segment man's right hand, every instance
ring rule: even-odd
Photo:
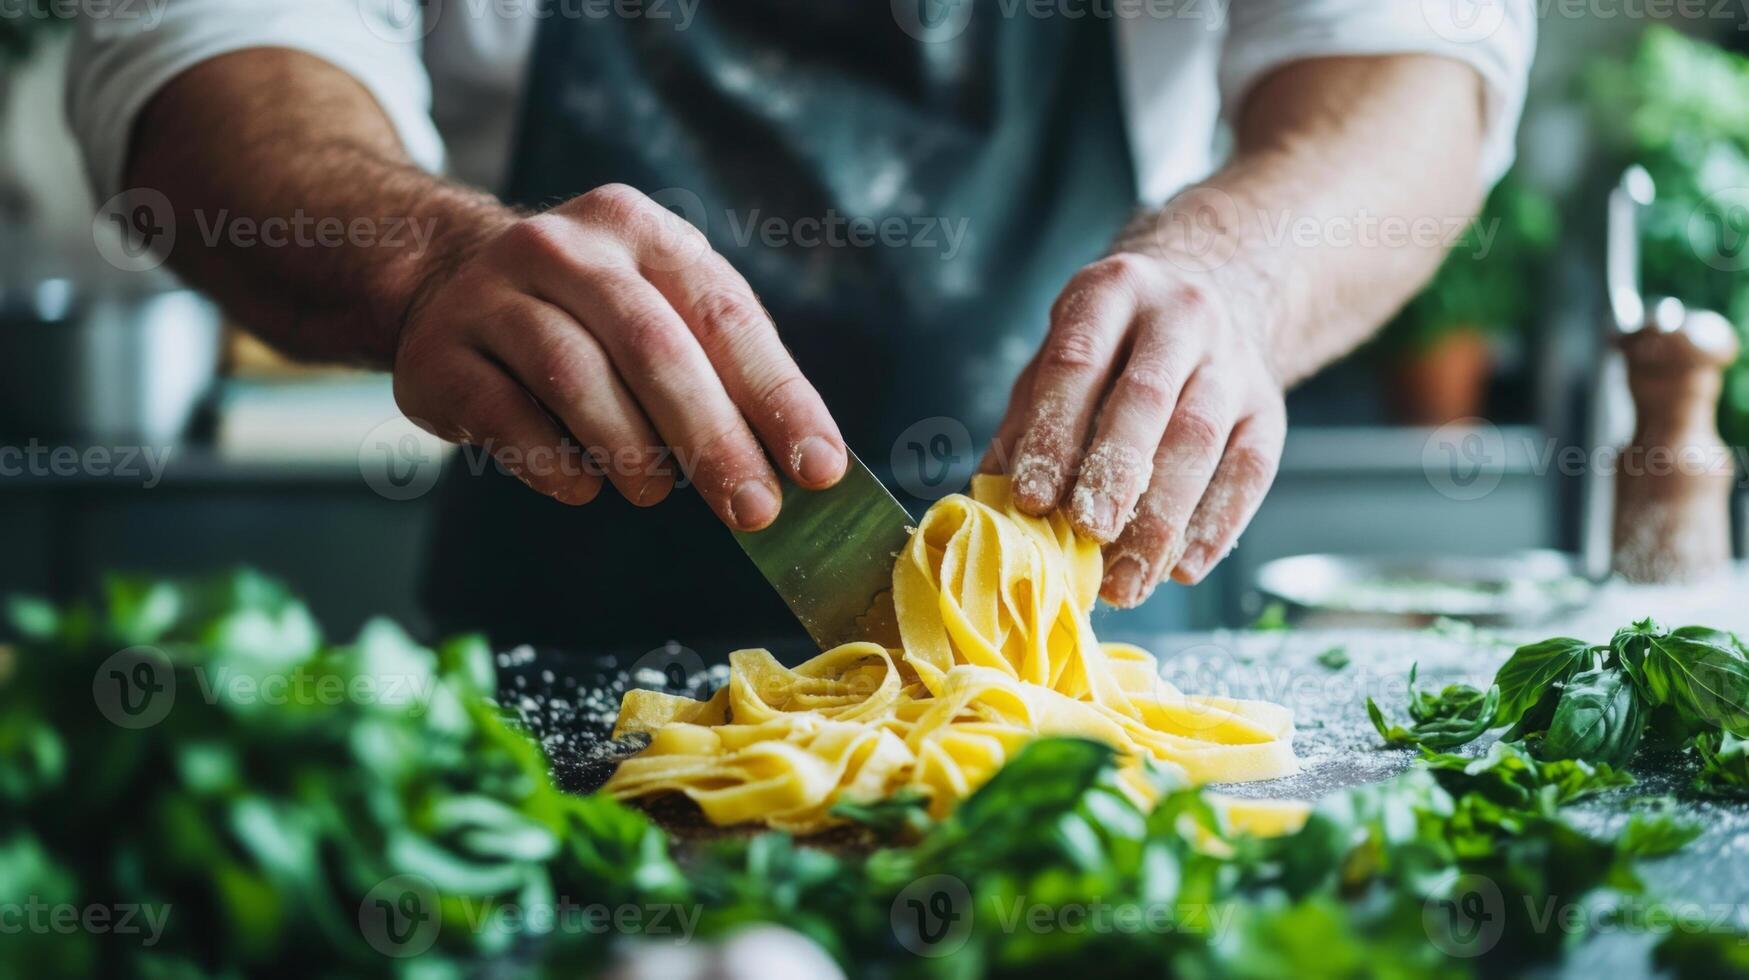
[[[570,504],[591,500],[605,480],[635,504],[654,504],[684,476],[732,528],[767,526],[779,510],[779,485],[765,452],[800,485],[819,489],[840,479],[848,459],[840,434],[817,393],[797,369],[751,289],[695,228],[642,194],[624,186],[604,186],[537,216],[523,217],[481,192],[442,180],[412,163],[379,103],[356,79],[324,59],[286,48],[250,48],[199,62],[165,85],[141,112],[125,177],[127,187],[156,189],[171,203],[178,226],[193,229],[212,221],[314,220],[377,231],[368,239],[262,249],[233,247],[225,236],[184,235],[169,259],[183,278],[221,300],[230,316],[293,358],[393,369],[396,398],[403,412],[440,436],[483,446],[531,485]],[[386,232],[410,223],[431,229],[425,237]]]
[[[424,257],[403,319],[394,360],[394,391],[402,412],[440,437],[485,448],[528,485],[567,504],[586,504],[600,491],[604,476],[629,502],[645,507],[666,498],[681,473],[730,527],[749,531],[767,526],[779,513],[780,488],[765,451],[801,486],[821,489],[839,480],[848,460],[840,433],[818,394],[800,372],[748,284],[693,226],[631,187],[608,184],[538,215],[511,221],[493,237]]]

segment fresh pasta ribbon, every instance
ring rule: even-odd
[[[791,669],[758,648],[730,654],[730,681],[706,701],[646,691],[625,694],[614,736],[649,733],[650,745],[622,763],[603,789],[620,799],[683,793],[716,825],[760,823],[805,834],[837,823],[829,810],[840,801],[868,802],[908,789],[925,795],[938,818],[990,778],[1028,740],[1047,735],[1084,737],[1114,746],[1126,764],[1124,785],[1145,805],[1149,782],[1140,777],[1145,760],[1190,784],[1268,779],[1296,772],[1291,712],[1268,702],[1185,694],[1161,678],[1155,657],[1138,647],[1097,641],[1089,620],[1103,570],[1099,545],[1076,534],[1061,514],[1037,519],[1014,508],[1005,477],[978,476],[969,495],[949,495],[930,508],[894,567],[893,595],[902,646],[894,651],[869,642],[846,643]],[[1260,833],[1290,832],[1305,818],[1303,804],[1228,799],[1222,803],[1234,828]]]

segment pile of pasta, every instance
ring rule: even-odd
[[[838,822],[829,812],[839,801],[868,802],[908,790],[927,796],[932,815],[942,817],[989,778],[1030,739],[1044,735],[1086,737],[1115,746],[1124,762],[1124,786],[1143,806],[1151,803],[1145,760],[1190,784],[1260,780],[1296,772],[1290,711],[1267,702],[1185,694],[1161,678],[1154,656],[1136,647],[1096,639],[1089,618],[1103,572],[1098,543],[1077,535],[1061,515],[1035,519],[1013,507],[1007,478],[980,475],[967,495],[948,496],[929,509],[894,567],[893,599],[901,645],[895,650],[873,642],[845,643],[791,669],[760,648],[732,652],[730,681],[706,701],[639,689],[625,694],[614,737],[649,732],[649,746],[622,762],[603,789],[620,799],[683,793],[716,825],[758,823],[799,833],[817,832]],[[1229,820],[1257,834],[1290,830],[1305,814],[1299,805],[1226,801]]]

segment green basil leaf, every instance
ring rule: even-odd
[[[13,629],[24,638],[39,642],[51,640],[59,629],[61,618],[59,610],[47,600],[32,596],[12,595],[5,599],[5,619]]]
[[[1643,679],[1643,663],[1650,649],[1652,641],[1668,634],[1667,630],[1655,620],[1647,618],[1619,630],[1613,636],[1609,644],[1612,658],[1639,684]]]
[[[1422,764],[1433,771],[1443,788],[1455,795],[1478,794],[1502,806],[1551,813],[1556,807],[1593,794],[1634,784],[1633,777],[1606,764],[1593,764],[1580,760],[1539,760],[1520,744],[1502,741],[1494,743],[1486,754],[1478,758],[1423,750]]]
[[[1372,724],[1388,745],[1414,745],[1414,737],[1410,731],[1402,726],[1387,722],[1375,700],[1369,696],[1366,701],[1367,712]]]
[[[1519,647],[1495,675],[1495,684],[1500,690],[1499,708],[1494,720],[1497,725],[1514,724],[1553,687],[1562,683],[1583,668],[1593,648],[1582,640],[1561,637]]]
[[[1678,628],[1670,633],[1671,636],[1685,640],[1705,643],[1735,652],[1742,656],[1743,652],[1740,640],[1733,633],[1708,627],[1692,625]]]
[[[1693,745],[1701,761],[1701,770],[1694,783],[1695,789],[1715,795],[1738,797],[1749,797],[1749,741],[1728,731],[1701,733],[1694,738]]]
[[[928,814],[929,797],[912,790],[903,790],[885,799],[869,801],[845,801],[835,804],[829,812],[833,815],[868,827],[876,836],[885,839],[911,840],[920,837],[932,827],[934,822]]]
[[[1749,936],[1734,929],[1695,932],[1679,929],[1670,932],[1654,947],[1652,963],[1662,974],[1685,979],[1749,975]]]
[[[1532,738],[1539,739],[1545,736],[1550,725],[1562,695],[1562,688],[1551,688],[1527,710],[1518,719],[1502,736],[1502,741],[1521,742]]]
[[[130,645],[157,643],[175,625],[182,611],[182,597],[179,590],[170,583],[132,577],[112,576],[105,579],[104,586],[111,631],[118,642]]]
[[[1420,746],[1437,749],[1454,748],[1475,740],[1494,723],[1500,696],[1498,687],[1491,687],[1485,693],[1465,684],[1448,685],[1437,693],[1419,692],[1415,687],[1418,665],[1410,670],[1408,682],[1408,712],[1414,724],[1409,728],[1387,723],[1377,704],[1369,698],[1367,704],[1369,718],[1388,744]]]
[[[1632,758],[1639,745],[1644,723],[1639,692],[1622,670],[1604,667],[1577,674],[1566,683],[1540,749],[1541,757],[1548,760],[1574,759],[1620,767]]]
[[[1654,704],[1671,704],[1687,721],[1730,731],[1740,736],[1749,736],[1749,659],[1745,659],[1727,635],[1703,628],[1685,627],[1663,637],[1652,637],[1643,664],[1646,692]]]
[[[1641,753],[1667,754],[1686,750],[1698,734],[1712,730],[1707,726],[1693,724],[1671,705],[1658,705],[1647,708],[1644,734],[1641,745]]]
[[[1678,819],[1668,814],[1634,814],[1622,831],[1617,845],[1623,852],[1643,857],[1658,857],[1676,852],[1699,836],[1704,828],[1695,821]]]

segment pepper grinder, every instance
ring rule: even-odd
[[[1736,477],[1735,458],[1718,433],[1716,415],[1725,369],[1736,360],[1740,344],[1729,320],[1710,310],[1689,310],[1677,299],[1655,301],[1641,328],[1619,338],[1635,415],[1633,435],[1616,460],[1612,569],[1626,580],[1641,583],[1695,582],[1721,573],[1731,562],[1730,501]]]
[[[1716,312],[1688,309],[1676,299],[1645,301],[1640,286],[1639,216],[1656,199],[1656,186],[1644,167],[1629,166],[1607,199],[1606,280],[1610,317],[1593,391],[1592,446],[1617,445],[1626,433],[1623,415],[1632,410],[1632,433],[1617,457],[1613,482],[1596,468],[1587,484],[1585,526],[1586,567],[1596,575],[1603,563],[1627,581],[1646,583],[1693,582],[1721,572],[1731,559],[1729,508],[1735,473],[1734,458],[1719,436],[1715,419],[1725,369],[1737,356],[1739,343],[1730,323]]]

